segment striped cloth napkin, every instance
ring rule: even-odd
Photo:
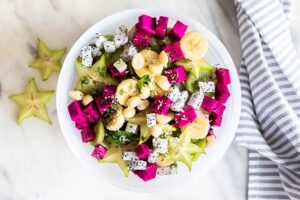
[[[240,70],[240,78],[242,93],[242,110],[241,117],[236,139],[239,144],[249,149],[249,161],[248,200],[269,199],[289,199],[293,200],[300,199],[300,64],[295,52],[291,39],[289,27],[290,12],[292,7],[292,0],[235,0],[243,57]]]

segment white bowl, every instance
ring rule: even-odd
[[[241,100],[240,93],[240,86],[235,66],[229,54],[221,42],[208,30],[198,22],[188,17],[176,14],[170,11],[159,9],[136,9],[132,10],[127,10],[123,12],[117,13],[102,20],[97,23],[90,28],[78,39],[69,52],[64,62],[59,78],[57,88],[57,110],[59,122],[64,136],[69,146],[78,159],[96,176],[100,179],[120,188],[134,191],[147,192],[152,192],[165,191],[183,184],[186,181],[193,177],[198,177],[209,170],[224,154],[229,147],[235,135],[240,113],[240,104]],[[155,179],[147,182],[144,182],[132,173],[126,179],[116,164],[99,164],[95,159],[90,156],[92,149],[91,145],[87,144],[81,142],[80,133],[75,127],[69,116],[67,108],[68,104],[72,101],[68,96],[68,92],[74,89],[76,79],[75,60],[80,52],[80,48],[88,43],[96,32],[100,32],[104,34],[111,34],[120,25],[125,25],[130,28],[137,22],[138,16],[144,13],[158,17],[162,15],[170,18],[169,26],[172,26],[175,21],[179,20],[188,25],[190,30],[199,31],[207,37],[209,42],[209,49],[205,57],[211,64],[219,64],[229,69],[232,82],[229,86],[231,94],[230,98],[226,105],[227,107],[221,127],[216,129],[216,134],[217,138],[216,143],[207,149],[207,154],[201,156],[197,161],[193,163],[193,169],[190,173],[185,166],[179,163],[179,174],[172,176],[167,176],[163,177],[159,176]]]

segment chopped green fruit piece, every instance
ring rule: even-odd
[[[192,142],[201,148],[201,152],[194,154],[192,160],[194,161],[198,159],[198,158],[201,154],[205,154],[206,152],[207,141],[206,136],[205,138],[197,140],[195,140]]]
[[[49,91],[45,91],[41,92],[38,88],[35,82],[34,78],[29,81],[24,93],[10,96],[9,98],[17,103],[20,107],[18,115],[17,123],[19,124],[24,120],[33,116],[38,118],[50,124],[52,124],[52,123],[49,117],[47,109],[45,104],[48,102],[54,93],[54,91],[53,90]]]
[[[197,78],[192,74],[194,73],[189,72],[188,75],[187,79],[184,84],[185,89],[192,93],[193,93],[197,92],[199,88]]]
[[[103,141],[106,133],[105,130],[103,122],[100,119],[95,125],[94,127],[96,135],[94,140],[90,143],[94,146],[101,144]]]
[[[138,125],[146,124],[146,122],[147,120],[145,115],[135,115],[134,117],[130,118],[128,118],[124,119],[128,122]]]
[[[42,80],[46,80],[49,78],[53,71],[60,71],[61,67],[61,61],[63,57],[66,52],[66,48],[65,48],[58,50],[50,50],[42,40],[38,39],[38,41],[37,58],[30,63],[29,67],[37,69],[39,69],[42,77]]]
[[[180,136],[179,140],[176,147],[169,150],[168,157],[167,155],[166,160],[170,160],[179,161],[185,164],[189,169],[191,172],[192,166],[192,162],[194,158],[194,155],[199,153],[203,151],[202,150],[198,145],[192,143],[189,133],[184,131]]]
[[[151,134],[151,130],[146,124],[142,124],[140,127],[140,138],[139,142],[140,144],[145,142],[150,138]]]
[[[198,61],[192,61],[185,59],[183,60],[177,61],[175,64],[178,66],[184,66],[186,70],[187,71],[188,71],[192,74],[193,74],[196,79],[198,79],[205,76],[205,77],[207,76],[212,77],[212,76],[214,73],[214,67],[210,64],[204,59],[202,59]]]
[[[136,141],[138,140],[138,136],[135,134],[130,132],[124,131],[118,130],[120,131],[113,131],[107,132],[105,139],[109,144],[123,146],[129,144],[131,142]]]
[[[103,84],[109,84],[116,85],[119,83],[109,75],[107,73],[106,56],[102,55],[98,61],[94,63],[91,67],[83,67],[81,64],[81,60],[79,56],[76,60],[76,67],[79,78],[76,89],[77,90],[81,91],[86,94],[87,93],[91,93],[96,89]]]
[[[127,161],[124,161],[122,158],[122,150],[121,148],[116,146],[113,146],[109,148],[104,158],[100,160],[97,160],[101,163],[109,162],[110,163],[117,163],[120,168],[123,172],[126,178],[129,174],[129,171],[127,163]]]

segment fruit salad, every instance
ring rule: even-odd
[[[157,18],[144,14],[139,16],[136,24],[129,29],[123,25],[117,28],[113,35],[104,35],[100,33],[96,33],[89,43],[82,47],[80,54],[76,60],[77,78],[76,88],[68,93],[73,100],[68,106],[69,114],[77,129],[81,131],[82,142],[92,145],[91,155],[100,163],[116,163],[127,177],[131,173],[146,181],[153,179],[158,176],[173,175],[177,173],[177,163],[181,162],[191,170],[192,164],[201,154],[205,154],[207,146],[212,145],[215,140],[214,128],[220,126],[222,121],[222,116],[226,108],[225,104],[230,96],[228,88],[230,81],[229,70],[220,66],[213,66],[204,59],[209,46],[208,40],[199,32],[188,29],[188,25],[181,21],[177,21],[170,27],[169,17],[161,16]]]

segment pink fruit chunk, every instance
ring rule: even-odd
[[[76,101],[78,100],[74,101],[70,104],[68,106],[69,115],[70,115],[72,121],[78,122],[82,122],[87,121],[87,119],[83,111],[83,107],[82,106],[81,101]]]
[[[207,136],[215,135],[212,128],[210,128],[208,132]]]
[[[98,159],[102,159],[104,158],[106,154],[108,149],[104,146],[102,145],[97,145],[94,149],[91,155],[92,156],[97,159],[100,160]]]
[[[215,72],[217,80],[218,83],[222,84],[227,86],[227,85],[231,83],[230,74],[229,70],[224,68],[220,68],[215,71]]]
[[[165,70],[165,74],[168,79],[168,80],[171,84],[180,83],[186,80],[187,79],[187,75],[184,67],[182,66],[178,66],[180,67],[172,68],[174,69]]]
[[[180,128],[185,126],[189,124],[194,121],[197,117],[197,114],[192,106],[188,105],[179,113],[177,113],[174,115],[175,119],[174,126]]]
[[[89,126],[85,128],[81,131],[82,142],[86,143],[94,140],[95,136],[95,132],[92,126]]]
[[[136,25],[136,31],[135,29],[134,35],[132,41],[133,45],[139,47],[143,48],[147,47],[150,43],[150,34],[139,28],[140,27]]]
[[[138,17],[139,20],[138,24],[139,28],[146,32],[150,34],[155,34],[156,24],[156,18],[153,18],[150,16],[144,14]]]
[[[136,170],[132,172],[135,174],[139,177],[144,181],[145,181],[145,182],[155,178],[156,176],[157,168],[158,168],[157,164],[153,163],[147,163],[146,170]]]
[[[211,122],[210,123],[211,126],[221,126],[222,120],[222,115],[211,114],[210,117]]]
[[[113,100],[109,98],[106,98],[106,99],[102,96],[97,96],[95,99],[96,104],[101,115],[103,115],[107,109],[111,106]]]
[[[171,35],[176,39],[179,40],[183,37],[186,31],[188,26],[184,24],[180,21],[176,21],[176,22],[171,31],[170,34]]]
[[[156,29],[156,34],[155,32],[156,37],[160,38],[164,38],[166,34],[168,22],[168,17],[162,16],[160,16],[158,20],[158,23]]]
[[[152,110],[153,114],[154,113],[166,115],[168,112],[172,102],[172,100],[166,96],[159,96],[155,97],[155,99],[153,103]]]
[[[124,72],[119,72],[113,65],[112,63],[110,66],[109,64],[109,71],[111,75],[111,76],[115,78],[116,77],[121,77],[126,76],[126,70],[122,71]]]
[[[202,108],[208,111],[209,112],[219,116],[222,116],[224,111],[226,107],[226,106],[221,103],[221,102],[211,98],[212,97],[204,96],[203,101],[201,105],[201,109]]]
[[[105,86],[103,90],[103,96],[104,98],[108,98],[113,99],[115,95],[117,88],[116,86],[112,85],[105,85]]]
[[[94,103],[92,102],[85,107],[83,113],[84,111],[85,116],[86,116],[89,123],[94,123],[100,119],[100,116],[98,111]]]
[[[151,150],[147,144],[141,144],[137,146],[134,150],[136,152],[139,159],[144,159],[148,158],[151,153]]]
[[[83,129],[88,127],[89,125],[90,124],[86,121],[76,121],[75,123],[75,127],[80,130],[84,130]]]
[[[184,59],[184,55],[181,48],[179,43],[177,42],[175,42],[165,46],[163,50],[167,53],[171,60],[173,62],[183,59]]]
[[[225,85],[221,83],[217,82],[216,86],[215,95],[215,99],[223,103],[223,104],[227,102],[228,98],[230,97],[230,93],[228,89],[227,85]]]

